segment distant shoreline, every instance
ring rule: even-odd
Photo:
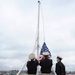
[[[9,71],[0,71],[0,74],[4,74],[8,75],[11,74],[16,75],[17,74],[19,70],[11,70]],[[70,75],[68,74],[72,75],[70,74],[75,75],[75,71],[72,72],[70,71],[65,74]],[[20,75],[27,74],[27,71],[22,71]],[[54,74],[52,71],[52,75]]]

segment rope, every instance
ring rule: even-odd
[[[22,66],[22,67],[17,74],[18,75],[19,75],[24,67],[25,67],[26,63]]]
[[[21,68],[17,74],[18,75],[20,74],[22,70],[25,66],[27,62],[25,63],[24,64]],[[34,48],[32,52],[33,54],[35,52],[36,48],[37,38],[34,45]]]
[[[34,53],[36,49],[36,44],[37,40],[36,39],[34,46],[32,53]]]
[[[45,30],[44,19],[42,7],[42,3],[41,6],[41,14],[43,25],[43,40],[45,43]]]
[[[42,16],[43,26],[43,42],[45,42],[45,30],[44,19],[42,8],[42,4],[40,4],[41,16]],[[38,35],[36,36],[36,40],[34,46],[32,54],[33,53],[34,53],[36,49],[36,44],[38,40],[38,38],[37,40]],[[37,32],[36,30],[37,33],[35,33],[38,34],[38,26],[37,27]]]
[[[45,29],[44,20],[42,8],[42,5],[40,3],[41,7],[41,13],[43,24],[43,40],[45,43]],[[39,36],[37,35],[36,38],[34,46],[32,53],[34,53],[36,50],[36,46],[38,39],[37,37]],[[24,64],[17,74],[18,75],[20,74],[22,70],[25,66],[27,62],[25,63]],[[36,34],[38,34],[38,27],[37,29],[37,33]],[[40,49],[42,48],[40,47],[39,47]]]

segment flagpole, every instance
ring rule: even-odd
[[[37,31],[37,59],[39,59],[39,29],[40,17],[40,4],[41,4],[39,0],[38,2],[38,18]],[[37,70],[37,75],[39,74],[39,66]]]
[[[39,60],[39,28],[40,16],[40,1],[38,1],[38,26],[37,37],[37,57]]]

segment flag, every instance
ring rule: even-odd
[[[50,57],[51,55],[51,53],[48,48],[45,42],[44,42],[40,52],[40,54],[41,56],[43,52],[48,52]]]

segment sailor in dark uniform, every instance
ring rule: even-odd
[[[62,58],[58,56],[57,57],[57,61],[55,71],[57,75],[66,75],[65,67],[63,63],[61,62]]]
[[[27,62],[27,66],[28,72],[27,70],[28,75],[36,75],[37,71],[38,62],[36,58],[35,60],[35,55],[34,54],[30,54],[29,57],[30,60]]]
[[[44,52],[43,55],[44,55],[44,59],[40,61],[41,71],[42,75],[50,75],[52,66],[53,64],[52,65],[52,61],[53,60],[49,59],[48,55],[49,57],[49,53],[48,52]]]

